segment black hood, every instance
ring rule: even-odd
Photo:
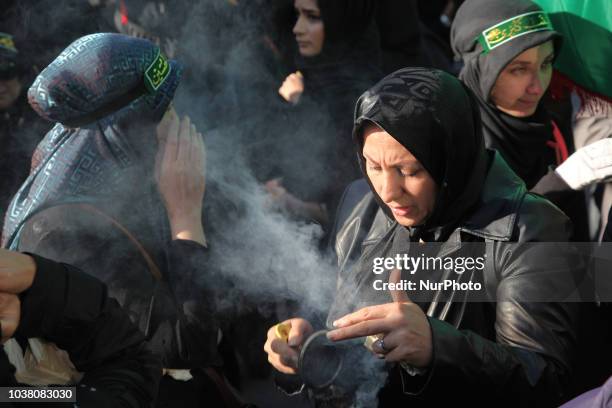
[[[308,88],[324,89],[329,88],[342,89],[355,82],[363,82],[367,83],[360,92],[382,76],[381,71],[381,56],[379,31],[374,19],[377,4],[372,0],[317,0],[324,26],[325,35],[323,47],[320,54],[310,57],[304,57],[297,54],[295,60],[296,66],[305,76]]]
[[[368,179],[362,154],[364,125],[369,122],[374,123],[392,136],[414,155],[434,179],[439,189],[434,211],[425,224],[415,229],[419,236],[427,233],[427,238],[437,240],[444,239],[445,232],[450,230],[465,217],[478,201],[486,175],[488,163],[483,140],[478,105],[473,95],[460,81],[443,71],[421,68],[406,68],[389,75],[362,95],[356,105],[353,137],[358,149],[358,157],[362,171],[374,191]],[[393,218],[391,211],[375,193],[376,200],[389,217]]]

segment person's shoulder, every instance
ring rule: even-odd
[[[373,227],[381,222],[374,222],[379,208],[378,204],[368,184],[365,179],[359,179],[348,185],[343,194],[335,216],[334,224],[331,233],[332,240],[330,242],[335,249],[338,256],[346,253],[353,243],[360,241],[367,236],[371,236],[374,230],[379,230]]]
[[[564,241],[568,239],[570,226],[568,217],[558,208],[548,200],[538,195],[528,191],[524,183],[510,168],[498,152],[495,152],[481,195],[480,205],[464,223],[463,229],[476,235],[485,237],[492,240],[507,241]]]
[[[565,213],[548,200],[534,193],[526,193],[519,210],[516,225],[517,241],[537,241],[560,242],[567,241],[571,233],[571,222]]]

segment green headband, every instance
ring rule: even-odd
[[[513,39],[526,34],[538,31],[549,30],[553,30],[552,25],[548,16],[545,12],[539,11],[534,11],[510,18],[484,30],[476,39],[482,45],[484,54],[486,54],[495,48]]]
[[[158,54],[154,60],[145,71],[144,78],[145,85],[147,89],[150,93],[155,93],[168,77],[171,71],[171,66],[165,56],[158,49]]]

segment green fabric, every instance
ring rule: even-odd
[[[552,30],[551,24],[546,13],[540,12],[530,12],[511,18],[486,29],[479,35],[477,39],[483,47],[483,53],[487,54],[491,50],[517,37],[537,31],[546,30]]]
[[[554,28],[564,36],[563,46],[555,64],[556,69],[570,78],[577,84],[586,89],[612,98],[612,75],[610,75],[610,65],[612,61],[612,4],[607,0],[533,0],[548,13]]]

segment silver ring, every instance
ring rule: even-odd
[[[384,336],[376,341],[377,345],[378,348],[384,352],[388,352],[389,350],[386,349],[384,343]]]

